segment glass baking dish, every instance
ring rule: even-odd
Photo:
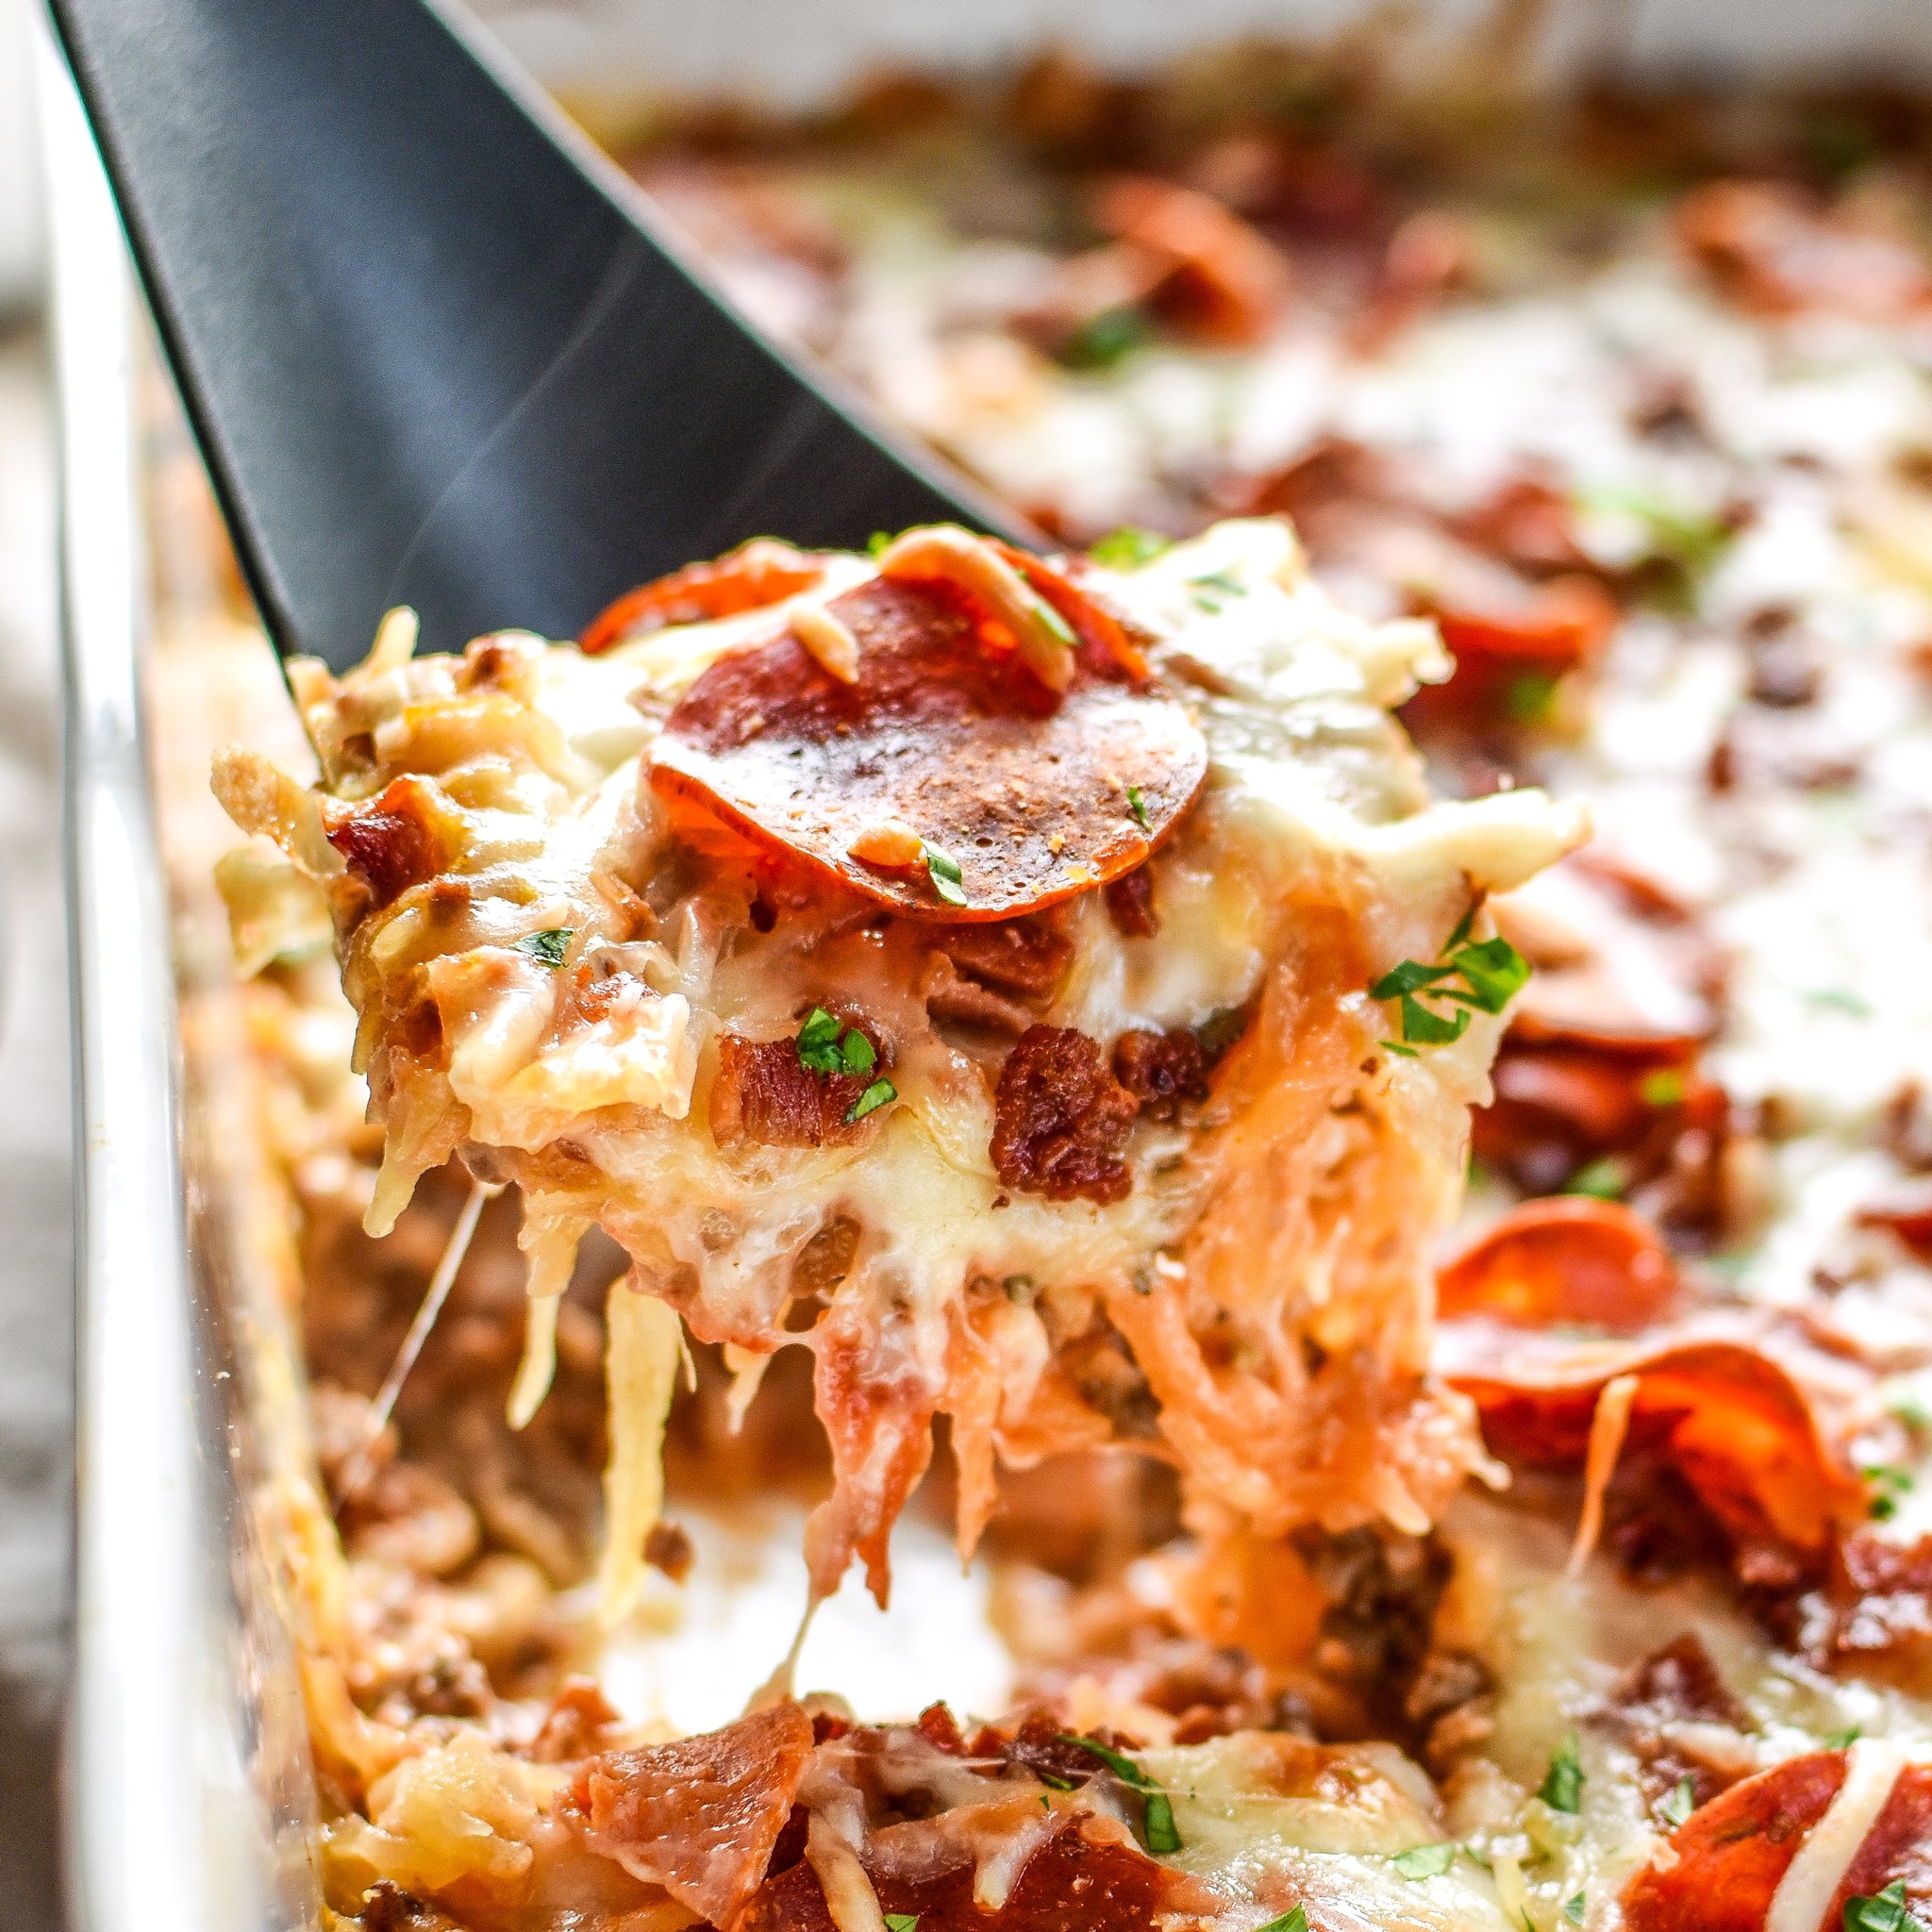
[[[222,1089],[219,1026],[184,1048],[180,1015],[199,934],[168,888],[155,779],[171,750],[145,735],[143,670],[160,637],[140,508],[143,483],[136,429],[147,343],[114,212],[64,73],[43,47],[42,102],[56,267],[55,313],[63,447],[68,853],[76,1040],[80,1418],[77,1651],[67,1765],[67,1853],[72,1911],[92,1932],[136,1927],[221,1932],[317,1923],[320,1907],[304,1844],[315,1800],[299,1690],[252,1496],[281,1453],[275,1419],[297,1374],[271,1244],[247,1214],[246,1151],[221,1131],[233,1105]],[[625,94],[740,85],[786,106],[830,92],[882,52],[905,60],[980,64],[1058,33],[1122,62],[1175,52],[1178,15],[1158,6],[1065,4],[989,16],[916,6],[813,8],[809,62],[787,54],[802,25],[759,36],[768,10],[743,1],[672,29],[665,8],[486,8],[511,44],[573,99]],[[1812,9],[1649,6],[1617,15],[1615,51],[1641,62],[1743,65],[1865,52],[1932,64],[1932,14],[1844,8],[1825,22]],[[1225,3],[1189,15],[1185,38],[1212,39],[1284,19],[1284,9]],[[1553,43],[1574,58],[1602,50],[1608,9],[1559,9]]]

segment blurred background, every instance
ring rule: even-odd
[[[0,1932],[52,1926],[58,1921],[55,1783],[67,1612],[71,1322],[64,935],[59,884],[53,429],[41,306],[47,249],[36,176],[32,76],[40,28],[34,0],[0,0]],[[575,6],[479,0],[479,9],[512,49],[591,119],[615,123],[631,110],[639,75],[660,95],[744,96],[780,112],[823,105],[854,80],[850,49],[862,44],[878,63],[924,69],[1017,62],[1048,42],[1071,44],[1099,70],[1146,68],[1194,45],[1257,33],[1326,33],[1362,9],[1345,0],[589,0]],[[1607,59],[1651,73],[1701,75],[1735,89],[1749,75],[1807,82],[1880,71],[1893,83],[1932,74],[1932,7],[1924,0],[1605,0],[1522,11],[1547,13],[1539,58],[1550,72],[1579,71]],[[1465,0],[1428,9],[1453,30],[1497,9]]]

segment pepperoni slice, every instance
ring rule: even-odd
[[[1907,1910],[1923,1922],[1932,1905],[1932,1764],[1907,1764],[1900,1771],[1887,1799],[1857,1851],[1825,1916],[1825,1925],[1833,1928],[1843,1925],[1845,1907],[1853,1897],[1875,1898],[1892,1883],[1903,1884]]]
[[[1084,657],[1068,690],[1057,698],[1018,663],[994,625],[941,588],[874,578],[828,606],[860,644],[857,682],[835,679],[791,632],[712,664],[674,709],[651,753],[651,784],[665,798],[689,801],[868,899],[917,917],[958,922],[1009,918],[1104,884],[1141,864],[1195,798],[1207,771],[1206,742],[1180,702],[1158,690],[1097,673]],[[920,852],[920,841],[958,874],[953,904]]]
[[[1695,1811],[1669,1840],[1674,1860],[1644,1868],[1626,1888],[1623,1902],[1626,1932],[1761,1932],[1773,1896],[1808,1833],[1825,1812],[1846,1775],[1846,1753],[1833,1750],[1790,1759],[1743,1781]]]
[[[694,563],[636,588],[618,598],[591,622],[579,639],[585,655],[598,655],[633,635],[668,626],[720,619],[772,605],[817,584],[824,574],[823,559],[773,538],[754,539],[714,560]]]
[[[1632,1448],[1661,1447],[1713,1516],[1743,1545],[1793,1553],[1808,1564],[1823,1557],[1838,1525],[1863,1514],[1862,1487],[1829,1455],[1804,1393],[1781,1366],[1757,1348],[1727,1341],[1685,1341],[1659,1348],[1568,1341],[1478,1318],[1443,1322],[1438,1330],[1434,1362],[1440,1374],[1475,1402],[1491,1452],[1514,1466],[1576,1470],[1583,1466],[1597,1401],[1613,1376],[1638,1377],[1626,1435]]]
[[[1132,1847],[1106,1839],[1091,1840],[1079,1829],[1061,1829],[1027,1860],[1003,1907],[989,1910],[974,1901],[974,1865],[963,1858],[930,1875],[905,1878],[875,1869],[871,1874],[884,1913],[916,1919],[920,1932],[1141,1932],[1165,1923],[1179,1931],[1208,1923],[1199,1883],[1158,1864]],[[809,1864],[799,1864],[767,1880],[746,1909],[739,1932],[837,1932],[818,1880]]]
[[[1675,1273],[1664,1243],[1648,1220],[1618,1203],[1575,1195],[1525,1202],[1508,1212],[1443,1267],[1438,1276],[1439,1310],[1445,1319],[1482,1313],[1515,1325],[1540,1327],[1561,1324],[1591,1324],[1624,1334],[1642,1328],[1665,1311],[1674,1291]]]

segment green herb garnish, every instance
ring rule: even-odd
[[[1922,1924],[1907,1907],[1904,1880],[1893,1880],[1874,1896],[1854,1896],[1847,1901],[1843,1910],[1843,1932],[1910,1932]]]
[[[1847,1749],[1862,1737],[1862,1726],[1855,1725],[1825,1734],[1822,1740],[1825,1748],[1833,1750]]]
[[[1628,1182],[1628,1174],[1624,1162],[1616,1156],[1606,1156],[1588,1163],[1572,1175],[1561,1191],[1574,1195],[1583,1195],[1605,1200],[1620,1199]]]
[[[878,529],[870,536],[867,546],[869,554],[876,559],[894,540],[892,533]]]
[[[1579,1813],[1582,1790],[1586,1779],[1580,1761],[1578,1734],[1574,1730],[1567,1734],[1550,1759],[1545,1777],[1537,1795],[1553,1810],[1572,1815]]]
[[[1584,1923],[1587,1901],[1585,1893],[1580,1892],[1572,1896],[1563,1906],[1563,1916],[1572,1924],[1580,1925]]]
[[[844,1118],[846,1124],[855,1124],[885,1105],[898,1097],[896,1088],[889,1078],[882,1077],[874,1081],[862,1091],[847,1111]]]
[[[1656,1069],[1642,1076],[1639,1084],[1639,1096],[1648,1106],[1660,1108],[1677,1105],[1683,1100],[1685,1090],[1685,1076],[1680,1071],[1674,1069]]]
[[[1397,1874],[1407,1880],[1418,1881],[1446,1874],[1454,1863],[1460,1847],[1453,1841],[1414,1846],[1395,1855],[1391,1862]]]
[[[1036,593],[1034,601],[1038,617],[1057,641],[1069,649],[1077,649],[1079,641],[1074,630],[1062,614],[1048,601]]]
[[[1127,792],[1127,802],[1129,812],[1143,831],[1150,828],[1150,820],[1141,788],[1138,786],[1129,786]]]
[[[1886,1521],[1895,1515],[1900,1499],[1914,1487],[1914,1478],[1909,1471],[1898,1467],[1874,1466],[1863,1469],[1860,1473],[1873,1491],[1869,1503],[1869,1514],[1874,1520]]]
[[[1508,719],[1515,724],[1529,725],[1544,722],[1550,714],[1557,687],[1557,678],[1544,674],[1523,674],[1509,680],[1504,691],[1504,707]]]
[[[1120,570],[1138,569],[1160,555],[1171,546],[1171,540],[1154,531],[1130,525],[1120,527],[1105,536],[1090,547],[1089,555],[1096,562],[1106,567]]]
[[[1450,1044],[1463,1037],[1473,1010],[1500,1014],[1530,976],[1527,961],[1506,938],[1474,942],[1467,939],[1476,908],[1474,903],[1446,941],[1443,956],[1431,963],[1407,958],[1371,985],[1371,998],[1398,1001],[1401,1038],[1408,1046]]]
[[[1287,1912],[1257,1928],[1255,1932],[1309,1932],[1304,1907],[1298,1903]]]
[[[841,1040],[843,1030],[841,1023],[823,1008],[817,1008],[808,1015],[796,1039],[796,1048],[800,1061],[809,1070],[824,1074],[831,1074],[841,1071]]]
[[[1697,1807],[1694,1779],[1687,1774],[1658,1804],[1658,1812],[1661,1818],[1674,1828],[1683,1825]]]
[[[922,852],[935,891],[946,903],[964,907],[968,902],[962,885],[962,871],[958,861],[941,849],[923,840]]]
[[[1105,1763],[1123,1783],[1141,1792],[1143,1798],[1143,1840],[1148,1851],[1157,1855],[1175,1853],[1183,1849],[1169,1797],[1130,1757],[1088,1737],[1072,1734],[1061,1734],[1061,1740],[1078,1746]]]
[[[1122,304],[1103,309],[1091,317],[1067,340],[1061,351],[1061,360],[1074,369],[1097,372],[1111,369],[1153,339],[1153,330],[1144,313],[1133,304]]]
[[[821,1007],[812,1010],[797,1036],[796,1048],[801,1064],[823,1076],[869,1073],[876,1063],[876,1053],[869,1038],[858,1028],[845,1029],[838,1019]]]
[[[524,936],[514,942],[514,949],[554,971],[564,966],[568,946],[574,935],[574,928],[558,927],[542,930]]]
[[[887,1932],[917,1932],[920,1915],[886,1912],[882,1916]]]

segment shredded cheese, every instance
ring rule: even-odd
[[[600,1616],[607,1628],[616,1625],[634,1609],[641,1590],[644,1540],[659,1515],[663,1493],[661,1453],[664,1428],[684,1351],[681,1321],[666,1304],[632,1285],[629,1274],[620,1274],[610,1283],[606,1301],[608,1407],[610,1446],[605,1475],[605,1541],[599,1571]]]

